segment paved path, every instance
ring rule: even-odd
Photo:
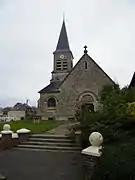
[[[57,127],[46,132],[46,133],[60,135],[68,135],[70,132],[69,128],[72,126],[73,126],[77,123],[75,122],[70,122],[68,121],[63,124]]]
[[[64,153],[58,152],[51,152],[21,151],[9,150],[11,151],[8,151],[0,152],[0,173],[2,172],[7,176],[7,180],[83,180],[82,174],[82,168],[81,157],[80,153],[72,153],[62,152]]]

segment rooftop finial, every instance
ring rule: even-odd
[[[63,12],[63,21],[65,21],[65,12]]]
[[[87,50],[87,46],[85,44],[84,48],[84,52],[86,55],[88,51]]]

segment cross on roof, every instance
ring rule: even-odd
[[[87,46],[85,44],[84,49],[84,53],[87,54],[88,50],[87,51]]]

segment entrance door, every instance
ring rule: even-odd
[[[93,113],[94,111],[94,105],[91,103],[85,103],[87,104],[82,104],[81,108],[82,110],[82,112],[87,113]]]

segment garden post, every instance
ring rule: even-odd
[[[8,149],[12,147],[12,133],[14,133],[10,130],[11,128],[9,124],[4,124],[3,126],[3,130],[1,132],[2,137],[1,140],[0,145],[0,149],[3,150]]]
[[[89,139],[91,146],[90,146],[87,148],[83,150],[82,151],[83,162],[84,172],[84,179],[87,180],[91,180],[95,167],[95,166],[98,162],[98,161],[102,154],[101,149],[102,151],[102,147],[101,145],[103,141],[103,138],[101,134],[97,132],[93,132],[89,137]]]

